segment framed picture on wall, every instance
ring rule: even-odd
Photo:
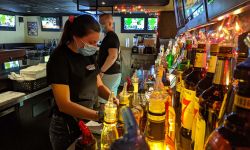
[[[36,22],[27,22],[27,26],[28,36],[38,36],[38,23]]]

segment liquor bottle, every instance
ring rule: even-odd
[[[116,127],[117,121],[117,106],[113,103],[114,93],[113,91],[110,95],[108,102],[105,104],[104,113],[104,126],[101,135],[101,149],[104,150],[109,150],[112,143],[117,139],[118,139],[118,132]]]
[[[139,127],[141,132],[144,133],[145,128],[147,120],[147,111],[148,101],[145,95],[145,91],[147,90],[143,90],[140,94],[141,101],[141,105],[143,110],[143,115],[140,122],[140,126]],[[145,83],[144,83],[145,85],[147,84]]]
[[[175,148],[175,133],[176,135],[175,130],[175,120],[176,116],[174,108],[172,106],[171,99],[167,98],[165,102],[166,119],[165,120],[165,141],[166,149],[174,150]]]
[[[196,123],[196,128],[195,143],[194,148],[197,149],[203,149],[204,143],[205,142],[207,138],[216,127],[223,100],[224,98],[225,100],[227,96],[226,94],[231,83],[233,64],[233,57],[232,53],[233,49],[234,48],[230,47],[221,46],[219,49],[218,57],[215,74],[213,79],[213,83],[211,87],[204,91],[201,95],[199,99],[199,116]]]
[[[137,76],[137,70],[136,70],[132,77],[132,82],[134,89],[133,93],[138,93],[139,82],[139,78]]]
[[[238,87],[236,91],[236,93],[234,97],[234,105],[233,112],[226,116],[223,124],[214,131],[212,133],[207,140],[205,145],[205,149],[214,150],[245,150],[250,149],[250,128],[249,124],[250,120],[250,69],[250,56],[248,59],[238,65],[237,65],[235,73],[237,73],[238,83]]]
[[[119,100],[118,113],[118,121],[117,130],[118,128],[119,137],[123,135],[124,122],[123,120],[121,111],[123,107],[129,106],[129,98],[130,96],[127,91],[127,82],[125,82],[123,87],[123,91],[119,94],[120,102]]]
[[[168,66],[168,68],[172,68],[172,67],[174,60],[174,55],[172,53],[172,48],[169,49],[169,53],[166,57],[166,59]]]
[[[204,78],[205,74],[206,62],[207,55],[206,57],[206,45],[204,44],[198,44],[198,48],[196,48],[196,54],[194,68],[192,72],[188,75],[186,77],[184,83],[184,88],[182,102],[182,114],[181,119],[182,125],[180,131],[182,137],[184,138],[186,138],[182,140],[191,140],[191,137],[192,125],[194,117],[197,111],[194,107],[195,103],[195,99],[196,93],[195,88],[199,81]]]
[[[111,146],[110,150],[149,150],[149,147],[146,142],[145,137],[141,134],[138,126],[135,119],[133,114],[130,108],[128,107],[123,107],[122,110],[122,114],[125,125],[125,133],[123,137],[115,141]]]
[[[161,84],[160,86],[161,78],[157,77],[156,82],[155,89],[151,95],[149,100],[147,117],[147,121],[145,129],[145,132],[146,140],[151,150],[163,150],[165,147],[165,113],[166,115],[165,108],[165,100],[162,96],[162,94],[160,90],[162,86]]]
[[[176,90],[175,95],[174,106],[175,110],[179,110],[177,109],[179,108],[181,103],[180,101],[180,97],[181,87],[182,89],[181,85],[182,79],[182,74],[184,70],[184,65],[182,64],[178,64],[177,66],[176,75],[176,79],[177,77],[176,82]]]
[[[93,135],[89,129],[84,123],[82,120],[78,122],[80,123],[78,124],[82,133],[81,137],[77,139],[76,145],[75,146],[75,150],[97,150],[97,142]]]
[[[195,103],[194,107],[197,112],[199,108],[199,96],[207,89],[211,86],[212,86],[212,83],[215,71],[217,60],[217,55],[219,51],[219,47],[218,44],[211,44],[210,47],[210,55],[211,55],[208,61],[208,67],[207,72],[205,78],[201,79],[198,83],[196,87],[196,92]],[[196,113],[192,126],[192,132],[191,136],[192,142],[191,146],[193,150],[194,148],[195,137],[196,131],[196,124],[198,116],[199,113]]]
[[[133,113],[135,118],[138,125],[139,126],[140,126],[140,122],[142,117],[143,117],[143,109],[140,104],[140,100],[138,94],[139,93],[134,93],[132,103],[132,109],[131,109]]]
[[[187,40],[186,43],[186,55],[181,63],[181,64],[185,65],[184,72],[183,70],[181,81],[181,89],[180,96],[180,100],[181,102],[183,98],[184,88],[185,90],[184,86],[185,88],[184,82],[188,74],[189,75],[193,70],[195,55],[194,56],[195,52],[195,48],[192,48],[192,40]]]
[[[132,80],[129,76],[127,79],[127,92],[129,95],[129,106],[133,105],[132,104],[132,101],[134,90],[135,89],[133,85]]]

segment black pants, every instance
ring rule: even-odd
[[[80,135],[80,130],[78,126],[76,121],[72,118],[68,118],[63,116],[53,114],[51,120],[49,131],[50,139],[52,146],[53,150],[66,150]]]

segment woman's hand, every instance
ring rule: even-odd
[[[117,105],[119,105],[119,99],[118,98],[114,98],[113,102]]]

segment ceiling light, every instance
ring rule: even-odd
[[[100,3],[103,5],[107,4],[103,1]]]
[[[26,12],[30,13],[32,11],[29,10]]]
[[[57,8],[53,8],[57,10],[60,8],[56,7]]]

